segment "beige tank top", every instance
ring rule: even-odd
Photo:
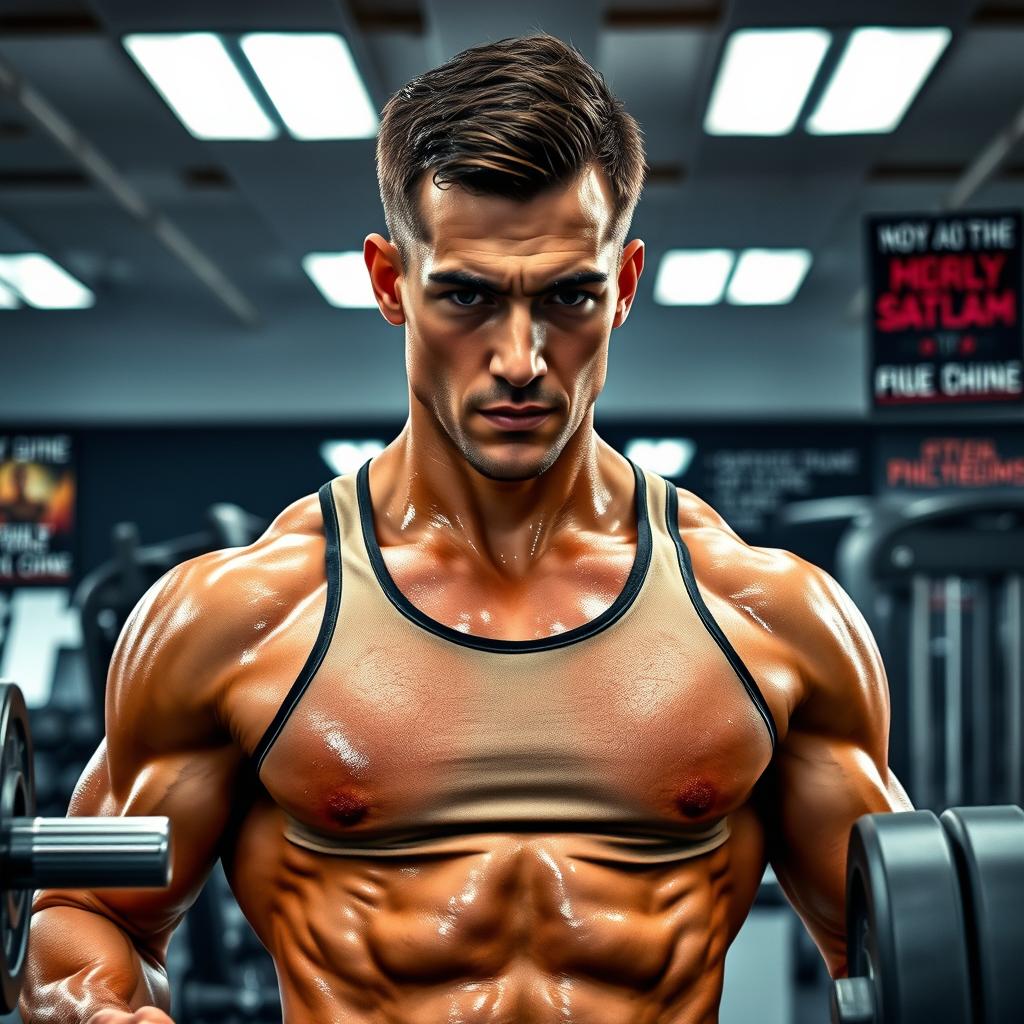
[[[719,847],[729,835],[726,817],[695,823],[653,810],[654,802],[629,779],[629,753],[601,706],[606,697],[646,699],[651,684],[648,651],[663,665],[677,658],[681,677],[689,666],[715,666],[711,675],[743,688],[756,709],[775,746],[775,726],[760,691],[701,599],[678,527],[677,490],[669,482],[634,465],[637,542],[634,562],[621,593],[607,609],[581,626],[537,640],[498,640],[471,635],[431,619],[403,596],[390,576],[374,534],[368,463],[357,472],[326,483],[320,493],[327,539],[327,602],[320,633],[303,670],[254,753],[257,773],[299,771],[294,759],[317,750],[324,777],[343,781],[338,828],[319,827],[315,814],[285,813],[285,835],[291,842],[324,854],[355,857],[402,856],[460,848],[473,835],[513,832],[574,834],[618,861],[665,862],[698,856]],[[680,722],[679,742],[686,743],[686,722]]]

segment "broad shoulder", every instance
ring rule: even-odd
[[[787,661],[799,672],[805,716],[820,708],[829,715],[837,705],[860,709],[867,718],[888,714],[888,694],[884,670],[873,636],[862,614],[837,581],[824,569],[785,549],[748,545],[709,504],[690,492],[679,490],[679,532],[688,549],[699,588],[731,604],[764,638],[773,640],[785,653]]]
[[[316,495],[302,498],[285,509],[251,545],[208,552],[172,568],[148,590],[128,618],[112,658],[107,691],[107,718],[128,723],[143,716],[164,726],[163,735],[169,739],[176,721],[193,730],[204,715],[215,728],[216,709],[224,687],[244,664],[244,651],[262,635],[268,635],[325,582],[323,521]]]
[[[231,619],[230,610],[257,609],[266,613],[276,606],[285,607],[295,595],[322,581],[325,540],[323,518],[316,494],[306,496],[291,504],[272,521],[262,535],[247,546],[212,551],[180,564],[169,576],[178,576],[178,584],[185,593],[207,602]]]
[[[724,595],[749,597],[773,609],[773,617],[786,616],[792,611],[792,605],[829,583],[831,577],[818,567],[787,550],[750,545],[739,536],[713,507],[692,492],[677,488],[679,503],[678,523],[681,536],[689,552],[699,584]]]
[[[277,516],[260,537],[247,546],[211,551],[179,564],[158,581],[144,598],[136,612],[162,610],[170,615],[170,625],[189,623],[191,628],[229,631],[256,620],[275,617],[275,609],[284,612],[293,607],[295,598],[319,584],[324,579],[323,560],[325,544],[322,515],[315,494],[297,500]]]

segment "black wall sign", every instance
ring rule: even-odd
[[[871,288],[869,323],[872,342],[871,387],[875,406],[1020,401],[1024,391],[1024,346],[1021,316],[1022,274],[1022,224],[1019,212],[871,217],[867,222]]]
[[[67,434],[0,433],[0,586],[49,585],[67,583],[72,579],[76,484],[71,437]]]
[[[846,522],[794,526],[786,524],[780,514],[791,503],[817,499],[870,494],[871,484],[870,432],[866,427],[820,423],[796,425],[760,423],[743,425],[727,424],[668,427],[672,435],[660,437],[686,448],[688,457],[678,471],[665,466],[652,468],[708,503],[745,542],[755,545],[786,548],[832,572],[836,542]],[[643,425],[601,424],[597,428],[603,439],[640,460],[641,456],[634,446],[646,433]],[[647,436],[647,446],[658,445],[658,439]]]
[[[876,473],[875,492],[879,495],[896,492],[925,494],[954,492],[1008,490],[1020,492],[1024,487],[1024,431],[1002,428],[994,430],[900,432],[880,435],[876,447]]]

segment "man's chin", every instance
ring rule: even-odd
[[[557,450],[540,448],[532,445],[524,446],[503,445],[494,447],[512,448],[519,447],[525,450],[499,451],[488,452],[474,445],[470,450],[463,449],[463,454],[471,467],[483,476],[489,479],[508,482],[523,481],[536,478],[546,471],[557,458]]]

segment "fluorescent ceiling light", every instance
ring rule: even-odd
[[[795,297],[810,267],[812,260],[811,253],[804,249],[748,249],[741,253],[728,287],[727,298],[730,303],[748,305],[771,305],[788,303]]]
[[[0,281],[0,309],[15,309],[20,306],[20,302],[16,293],[5,285],[4,281]]]
[[[704,250],[669,250],[662,257],[656,278],[654,292],[655,301],[664,305],[710,305],[720,302],[734,261],[734,252],[722,249]]]
[[[340,253],[316,252],[307,254],[302,261],[302,267],[326,300],[333,306],[348,308],[378,308],[361,251],[338,252]]]
[[[897,127],[950,40],[951,32],[948,28],[898,29],[872,27],[855,30],[830,81],[807,125],[808,131],[815,134],[889,133]]]
[[[735,32],[727,43],[704,123],[705,132],[715,135],[756,135],[773,136],[787,134],[793,129],[831,41],[831,33],[819,28],[776,30],[746,30]]]
[[[267,115],[246,83],[220,38],[216,34],[200,32],[180,34],[133,34],[122,39],[125,48],[187,129],[196,137],[202,139],[266,140],[275,138],[279,133],[278,127]]]
[[[336,474],[341,475],[357,470],[368,460],[384,450],[386,443],[372,438],[371,440],[331,440],[323,442],[320,447],[321,456],[327,464]]]
[[[0,255],[0,278],[28,304],[41,309],[79,309],[93,307],[95,300],[94,294],[49,257],[39,253]]]
[[[626,456],[641,467],[666,477],[679,477],[686,473],[696,452],[696,443],[690,439],[682,438],[638,439],[628,442],[625,448]]]
[[[259,33],[243,36],[241,47],[289,131],[295,138],[305,140],[371,138],[376,135],[378,125],[377,116],[346,41],[336,34],[283,33]]]

